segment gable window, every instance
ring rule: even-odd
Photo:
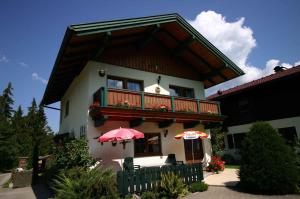
[[[66,118],[69,114],[69,99],[66,103],[65,112],[65,116]]]
[[[126,78],[110,76],[108,76],[107,84],[108,88],[122,89],[126,89],[134,91],[143,91],[143,81],[139,80],[137,80]]]
[[[169,87],[170,91],[170,95],[173,96],[185,97],[189,98],[193,98],[195,97],[194,93],[194,89],[192,88],[187,88],[178,86],[170,85]]]
[[[135,140],[134,142],[134,146],[135,156],[151,156],[160,155],[162,154],[161,145],[161,137],[160,133],[145,133],[144,136],[144,138]]]

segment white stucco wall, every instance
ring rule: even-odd
[[[74,79],[61,101],[61,108],[62,114],[60,114],[61,118],[59,133],[74,132],[75,136],[79,138],[80,127],[87,124],[88,120],[88,108],[90,104],[90,97],[88,91],[89,86],[89,82],[88,69],[84,67],[84,70]],[[66,104],[69,100],[69,114],[65,118]]]
[[[160,94],[170,95],[169,85],[173,85],[191,88],[193,88],[195,93],[195,97],[199,99],[204,99],[204,84],[200,81],[191,80],[180,78],[170,76],[154,73],[137,70],[103,63],[91,61],[89,61],[86,67],[89,72],[89,95],[92,96],[94,92],[103,86],[107,86],[107,75],[109,75],[129,78],[138,80],[142,80],[144,83],[144,92],[155,93],[155,89],[158,85],[157,84],[157,79],[159,75],[161,76],[161,80],[159,86],[161,91]],[[100,77],[97,72],[101,69],[105,70],[106,76],[104,77]]]
[[[297,137],[300,138],[300,116],[298,117],[293,117],[280,119],[267,121],[272,127],[276,129],[283,128],[291,127],[295,127],[297,133]],[[252,126],[252,122],[248,124],[232,126],[228,127],[228,130],[227,135],[230,134],[232,134],[245,133],[250,131],[250,127]],[[225,136],[225,143],[226,153],[229,153],[235,156],[237,156],[237,151],[234,149],[229,149],[228,144],[227,136]]]
[[[157,86],[157,79],[159,75],[161,76],[160,86],[161,94],[170,95],[169,85],[173,85],[191,88],[193,88],[195,93],[195,97],[199,99],[204,99],[204,87],[202,82],[142,71],[98,62],[89,61],[82,72],[75,78],[62,99],[61,104],[62,116],[60,128],[60,133],[70,132],[74,132],[76,137],[79,137],[80,129],[81,125],[86,125],[86,133],[89,141],[90,151],[93,157],[103,159],[109,166],[114,166],[117,170],[120,166],[121,157],[134,156],[134,149],[133,142],[126,144],[126,149],[123,151],[123,145],[119,144],[113,148],[111,143],[105,143],[102,145],[93,138],[100,136],[102,131],[103,133],[116,128],[129,126],[128,122],[116,121],[106,121],[104,125],[98,128],[94,128],[94,121],[89,117],[88,112],[89,105],[92,103],[94,92],[98,90],[99,88],[107,85],[107,75],[131,78],[131,79],[144,80],[144,92],[154,93]],[[163,156],[159,156],[135,158],[135,163],[144,166],[149,166],[160,165],[164,163],[168,154],[171,153],[175,153],[177,160],[181,160],[185,161],[185,156],[183,140],[175,140],[174,137],[177,133],[184,131],[182,123],[176,123],[167,128],[163,129],[158,128],[157,123],[144,122],[141,126],[135,128],[142,132],[147,133],[161,133],[162,149]],[[206,142],[202,145],[206,147],[203,151],[210,155],[210,141],[204,141]],[[69,115],[65,118],[65,106],[67,101],[69,101]],[[100,77],[98,73],[99,69],[104,69],[106,73],[105,77]],[[194,130],[204,130],[202,125],[198,125]],[[166,138],[164,136],[164,130],[168,129],[168,134]]]
[[[141,125],[134,128],[146,134],[149,133],[160,133],[161,137],[162,156],[158,156],[136,157],[134,159],[134,164],[145,166],[154,166],[163,165],[165,162],[168,154],[174,153],[176,155],[176,159],[179,160],[185,161],[184,141],[174,139],[175,135],[188,129],[183,129],[183,124],[179,123],[173,123],[170,127],[164,128],[159,128],[157,123],[150,122],[146,122]],[[89,124],[89,131],[88,136],[90,148],[92,156],[96,159],[101,159],[106,166],[112,166],[116,169],[121,169],[121,162],[123,157],[134,157],[134,141],[126,144],[126,148],[123,150],[123,145],[118,143],[115,147],[110,143],[103,143],[103,145],[93,138],[100,136],[101,134],[113,129],[121,127],[125,128],[129,128],[129,122],[107,121],[103,126],[96,128]],[[203,131],[204,129],[202,125],[198,125],[192,129],[196,130]],[[168,130],[168,134],[165,138],[164,135],[165,130]],[[202,151],[209,153],[210,149],[207,148]],[[204,142],[203,147],[207,146]]]
[[[297,132],[297,136],[300,137],[300,115],[299,117],[295,117],[279,119],[275,120],[265,121],[268,122],[274,129],[290,127],[295,127]],[[228,127],[228,134],[232,134],[249,132],[250,128],[252,124],[243,124],[245,125],[240,125]]]

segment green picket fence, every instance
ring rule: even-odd
[[[161,167],[148,167],[142,168],[138,170],[132,171],[117,171],[117,180],[118,188],[119,192],[123,195],[127,195],[129,193],[140,193],[148,190],[152,190],[159,185],[158,184],[161,179],[161,173],[172,172],[181,177],[185,183],[189,185],[194,182],[199,182],[203,180],[203,175],[202,166],[199,162],[194,164],[174,165],[165,165]]]

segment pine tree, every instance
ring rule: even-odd
[[[16,165],[17,158],[17,150],[15,146],[15,138],[16,138],[12,131],[11,126],[11,121],[10,121],[12,114],[13,111],[12,106],[14,102],[12,98],[12,88],[11,83],[9,83],[7,88],[3,91],[3,95],[1,96],[0,97],[0,170],[10,169],[14,166]]]
[[[13,88],[12,87],[11,82],[9,82],[7,88],[5,88],[1,97],[0,104],[0,113],[2,113],[3,114],[5,118],[10,119],[12,116],[13,110],[12,106],[14,102],[14,100],[12,98],[13,94],[12,93]]]
[[[23,115],[23,111],[20,105],[17,110],[11,119],[11,126],[13,133],[15,136],[15,143],[18,150],[18,156],[29,156],[32,148],[32,140],[25,125],[25,118]]]

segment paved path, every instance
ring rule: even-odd
[[[5,174],[0,174],[0,187],[2,187],[2,185],[10,179],[11,175],[11,173],[3,173]]]
[[[18,188],[14,189],[10,188],[5,188],[7,189],[0,188],[0,199],[47,199],[53,197],[48,188],[44,185],[35,185],[37,186],[30,187]]]
[[[300,195],[272,195],[274,196],[266,195],[258,195],[240,192],[229,187],[213,186],[209,186],[208,190],[204,192],[193,193],[184,198],[187,199],[197,199],[201,198],[206,199],[255,199],[299,199]]]
[[[204,178],[205,183],[209,185],[216,186],[235,186],[239,181],[239,179],[237,173],[237,169],[226,169],[218,174],[216,174],[210,175]]]

